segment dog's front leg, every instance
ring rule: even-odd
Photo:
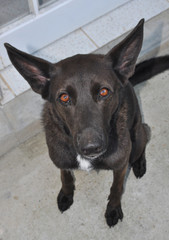
[[[117,224],[119,219],[122,220],[123,216],[123,213],[121,207],[121,199],[123,191],[123,187],[127,170],[127,166],[126,165],[123,169],[119,170],[113,171],[114,175],[114,180],[112,186],[110,190],[110,194],[108,198],[109,202],[108,201],[107,209],[105,215],[106,220],[108,225],[111,227]]]
[[[62,187],[58,195],[57,200],[59,210],[62,212],[68,209],[73,203],[73,199],[75,187],[74,182],[75,182],[75,178],[73,172],[74,171],[68,170],[61,170],[61,177]]]

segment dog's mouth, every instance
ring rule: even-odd
[[[103,155],[106,151],[107,150],[103,150],[102,152],[96,154],[86,155],[81,155],[81,157],[89,161],[95,160]]]
[[[99,158],[106,152],[104,151],[103,151],[98,154],[87,155],[83,155],[77,154],[77,161],[79,165],[79,169],[88,171],[92,170],[94,166],[94,162],[100,160]]]

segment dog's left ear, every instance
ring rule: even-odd
[[[121,42],[112,49],[106,56],[112,63],[112,67],[115,72],[123,84],[125,84],[129,78],[133,75],[135,69],[135,65],[142,46],[143,38],[143,31],[144,19],[142,19],[128,36]]]
[[[45,99],[49,99],[49,89],[51,74],[54,68],[53,64],[45,60],[31,55],[21,51],[15,48],[6,42],[5,44],[4,44],[7,50],[9,58],[14,66],[18,71],[27,81],[33,90],[37,93],[41,94],[41,96]]]

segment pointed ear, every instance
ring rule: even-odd
[[[113,69],[123,84],[125,84],[129,78],[133,75],[135,68],[136,61],[141,49],[143,40],[143,31],[144,19],[142,19],[130,34],[121,42],[112,49],[106,56],[112,63],[112,65]]]
[[[41,94],[44,99],[48,99],[49,91],[50,80],[52,69],[54,69],[54,65],[51,63],[47,61],[40,58],[38,58],[26,53],[19,50],[7,43],[4,44],[7,50],[9,58],[14,66],[18,71],[28,82],[33,90],[37,93]]]

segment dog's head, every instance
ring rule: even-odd
[[[12,63],[19,72],[28,82],[33,90],[37,93],[41,94],[43,98],[51,102],[54,111],[59,117],[67,129],[66,133],[71,135],[77,153],[83,157],[89,159],[94,159],[101,155],[106,151],[108,143],[108,138],[110,130],[110,124],[112,117],[117,110],[119,105],[119,91],[126,85],[128,80],[134,72],[136,61],[142,45],[143,35],[143,26],[144,20],[141,20],[131,33],[121,42],[116,46],[106,55],[96,55],[92,54],[82,55],[77,55],[66,59],[55,64],[49,62],[20,51],[8,44],[5,44],[10,59]]]

